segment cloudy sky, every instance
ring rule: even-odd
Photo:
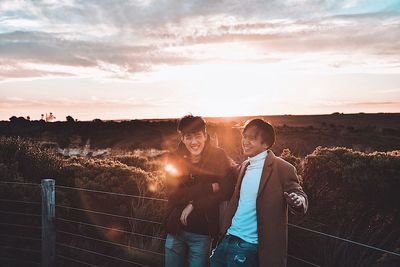
[[[30,1],[0,0],[0,120],[6,120],[13,115],[40,119],[40,114],[52,112],[62,121],[68,114],[80,120],[107,119],[161,118],[177,117],[190,113],[209,116],[272,114],[322,114],[336,112],[400,112],[400,0],[267,0],[261,1],[223,0],[108,0],[34,0]]]

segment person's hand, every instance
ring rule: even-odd
[[[192,204],[190,203],[189,203],[182,212],[181,215],[180,220],[183,225],[187,226],[187,219],[190,214],[193,210],[194,208]]]
[[[220,190],[220,186],[219,183],[212,183],[212,187],[213,193],[215,193],[219,191]]]
[[[289,194],[286,192],[284,192],[284,195],[286,200],[288,204],[289,205],[294,208],[298,208],[303,205],[304,199],[304,197],[293,192]]]

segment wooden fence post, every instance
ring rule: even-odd
[[[41,182],[42,208],[42,267],[55,267],[55,180],[51,179],[43,179]]]

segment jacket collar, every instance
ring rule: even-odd
[[[268,150],[268,155],[266,159],[264,164],[260,182],[257,196],[259,196],[262,192],[266,186],[267,183],[271,175],[272,170],[272,166],[274,161],[276,157],[274,154],[271,150]]]

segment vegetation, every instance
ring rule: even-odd
[[[333,235],[376,247],[396,252],[400,252],[400,205],[400,196],[398,192],[400,185],[400,151],[364,153],[345,148],[326,148],[318,147],[313,153],[305,157],[301,165],[297,164],[304,184],[304,189],[308,195],[310,204],[308,214],[303,218],[292,218],[294,222],[309,228]],[[400,258],[374,250],[331,238],[319,236],[310,237],[310,233],[297,229],[291,229],[292,243],[291,241],[292,251],[296,251],[305,258],[322,266],[399,266]],[[306,245],[298,245],[299,240],[305,240]]]
[[[114,214],[120,216],[144,219],[160,222],[162,218],[165,202],[161,201],[143,199],[120,195],[113,195],[74,190],[61,187],[66,186],[129,195],[138,195],[164,199],[163,174],[160,170],[162,164],[157,160],[153,160],[151,165],[146,158],[127,155],[104,159],[86,158],[63,158],[43,149],[33,142],[16,138],[0,138],[0,176],[2,181],[11,181],[39,183],[45,177],[55,179],[57,188],[56,193],[57,204],[64,207],[57,207],[57,217],[75,221],[80,221],[105,227],[96,229],[90,226],[80,225],[58,221],[57,229],[75,234],[86,235],[90,237],[158,252],[163,250],[162,241],[133,234],[137,233],[162,237],[161,225],[145,223],[139,220],[103,215],[98,212]],[[104,253],[125,258],[132,254],[131,250],[118,248],[89,240],[63,234],[57,234],[57,240],[62,243],[71,244],[90,249]],[[33,190],[24,186],[3,184],[0,188],[1,195],[8,199],[40,201],[40,190]],[[40,214],[40,207],[27,207],[21,210],[19,204],[2,205],[2,210]],[[158,263],[162,261],[161,256],[149,258],[148,254],[135,252],[133,258],[149,262]],[[40,225],[40,218],[18,220],[21,224]],[[84,212],[76,210],[70,210],[65,207],[74,207],[97,212]],[[59,250],[65,254],[79,256],[75,251]],[[6,223],[16,223],[13,217],[7,216]],[[11,237],[2,241],[10,244],[16,242]],[[15,230],[14,235],[25,234],[19,230]],[[98,258],[93,257],[92,262],[98,262]],[[38,250],[41,244],[34,244]],[[118,229],[128,232],[122,234]],[[117,230],[106,230],[108,228]]]
[[[280,116],[265,116],[264,118],[275,126],[278,138],[273,150],[280,155],[284,149],[289,148],[294,155],[302,157],[312,153],[317,146],[330,147],[345,147],[364,152],[383,151],[389,151],[399,149],[400,137],[400,114],[338,114],[327,115],[294,116],[290,115]],[[173,119],[159,120],[103,121],[99,119],[88,122],[75,121],[70,115],[65,122],[30,121],[22,117],[11,117],[9,121],[0,121],[0,136],[18,136],[30,138],[40,141],[56,142],[61,148],[66,148],[75,142],[73,136],[79,136],[79,145],[90,143],[91,147],[97,149],[122,149],[129,152],[135,149],[142,149],[155,148],[165,150],[175,149],[180,137],[176,134],[177,120]],[[237,117],[233,118],[207,118],[210,134],[217,137],[219,145],[225,149],[229,155],[237,161],[241,160],[239,148],[240,140],[240,132],[236,128],[252,117]]]
[[[363,153],[340,147],[331,148],[319,147],[303,158],[295,156],[289,149],[284,149],[281,156],[296,166],[310,203],[308,214],[304,217],[290,217],[291,223],[326,233],[399,253],[400,249],[400,196],[398,192],[400,185],[400,151]],[[56,185],[76,187],[122,194],[139,195],[163,199],[165,195],[161,157],[150,158],[129,153],[113,154],[106,158],[84,158],[78,157],[66,158],[58,156],[23,138],[0,138],[0,178],[4,181],[21,181],[39,183],[42,178],[49,177],[56,179]],[[163,242],[143,235],[164,237],[161,225],[133,219],[117,218],[98,213],[86,212],[57,207],[57,217],[101,226],[106,228],[96,228],[86,225],[57,221],[57,229],[72,233],[161,253],[163,249]],[[289,253],[323,266],[400,266],[400,258],[395,256],[331,238],[321,236],[299,229],[290,227],[289,240]],[[123,196],[74,190],[58,187],[57,192],[57,205],[75,207],[99,212],[160,222],[163,215],[165,202]],[[163,256],[129,249],[65,234],[58,232],[56,241],[139,262],[155,265],[161,264]],[[1,185],[1,196],[13,199],[40,200],[40,191],[13,185]],[[98,257],[83,256],[75,251],[61,248],[57,251],[94,264],[110,266],[116,263],[111,260],[107,261]],[[2,204],[1,209],[32,213],[41,213],[38,209]],[[40,220],[22,218],[15,222],[12,216],[6,216],[3,222],[39,225]],[[1,241],[18,246],[23,245],[10,238],[6,238]],[[27,234],[22,230],[14,230],[14,235]]]

